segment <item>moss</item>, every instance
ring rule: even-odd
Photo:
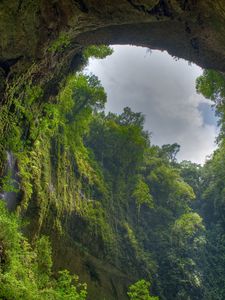
[[[58,38],[58,39],[55,40],[49,48],[48,51],[54,53],[61,52],[67,47],[70,45],[70,38],[68,33],[62,32],[61,32]]]
[[[27,145],[31,144],[36,137],[38,133],[38,127],[39,119],[38,119],[42,112],[42,106],[43,90],[40,85],[33,84],[32,79],[32,74],[36,72],[36,65],[33,65],[28,71],[27,73],[22,76],[15,79],[13,84],[7,88],[7,92],[8,98],[6,103],[1,107],[0,112],[0,127],[1,132],[0,143],[4,148],[4,150],[10,150],[16,153],[21,151],[26,148]]]
[[[6,109],[5,119],[1,119],[3,124],[8,126],[8,130],[4,137],[6,142],[4,147],[12,149],[17,160],[19,175],[21,179],[20,188],[22,195],[21,205],[19,209],[22,213],[29,216],[32,220],[32,230],[35,236],[47,228],[52,226],[59,234],[63,234],[65,229],[63,224],[64,216],[74,212],[84,219],[89,225],[89,230],[94,232],[104,240],[106,244],[110,244],[113,239],[113,235],[109,225],[103,208],[99,200],[95,195],[101,198],[107,195],[107,191],[101,173],[87,149],[83,146],[82,137],[83,131],[88,125],[88,119],[91,113],[89,110],[80,115],[78,124],[69,124],[65,116],[74,104],[72,89],[76,83],[76,77],[69,77],[59,96],[57,103],[53,104],[42,105],[41,101],[43,94],[41,87],[30,84],[24,85],[19,79],[14,89],[10,88],[10,100],[13,110],[10,114]],[[24,130],[21,125],[25,123],[29,128],[29,134],[26,135],[26,145],[23,140]],[[16,96],[18,91],[24,87],[22,102]]]
[[[43,88],[39,85],[34,85],[31,79],[24,84],[25,76],[22,80],[18,79],[14,87],[10,89],[8,106],[2,109],[2,123],[7,129],[4,137],[6,144],[3,154],[7,148],[12,149],[17,160],[18,170],[20,178],[20,189],[22,193],[21,204],[17,211],[23,216],[29,219],[31,223],[26,226],[26,233],[34,240],[43,233],[50,233],[54,235],[61,236],[61,240],[72,238],[82,248],[86,248],[88,253],[112,262],[117,261],[127,261],[125,254],[120,248],[121,238],[118,228],[125,218],[125,212],[128,208],[126,182],[118,179],[117,189],[112,196],[116,199],[111,203],[111,193],[112,186],[108,183],[101,167],[95,159],[93,154],[84,144],[84,136],[88,134],[92,113],[91,107],[85,107],[71,118],[77,100],[74,96],[74,87],[81,89],[86,88],[84,76],[79,82],[77,74],[68,77],[58,96],[49,104],[43,104]],[[143,261],[144,254],[135,248]],[[90,236],[95,241],[93,246],[89,243]],[[128,238],[128,244],[132,245],[133,240]],[[88,86],[88,91],[91,95],[92,90]],[[35,67],[28,74],[33,74]],[[115,218],[117,210],[119,214]],[[77,227],[75,231],[73,226]]]
[[[10,214],[5,208],[3,203],[0,203],[0,239],[1,243],[0,266],[0,299],[22,299],[26,300],[51,299],[86,299],[86,284],[78,284],[78,277],[75,275],[71,276],[67,270],[61,271],[57,274],[57,279],[52,276],[52,252],[49,240],[46,236],[40,237],[32,246],[27,240],[21,232],[21,220],[14,214]]]
[[[151,277],[152,275],[156,273],[157,268],[155,262],[151,256],[151,253],[148,251],[147,253],[144,249],[143,244],[142,246],[136,237],[134,232],[128,223],[124,223],[124,226],[127,232],[127,237],[130,243],[130,245],[133,249],[135,253],[136,259],[141,263],[139,264],[144,264],[145,272],[146,270],[147,275]]]

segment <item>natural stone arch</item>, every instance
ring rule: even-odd
[[[0,46],[0,68],[1,83],[0,88],[2,97],[5,86],[4,82],[14,79],[16,73],[20,75],[29,69],[32,64],[36,63],[35,74],[32,79],[36,82],[41,82],[49,88],[54,86],[73,69],[77,66],[79,54],[84,46],[91,44],[132,44],[149,47],[155,49],[167,50],[171,55],[189,60],[205,68],[212,68],[225,71],[225,44],[224,40],[225,12],[223,6],[223,0],[212,1],[208,0],[129,0],[53,0],[49,1],[41,0],[30,1],[26,0],[17,0],[9,1],[3,0],[0,5],[0,33],[1,37]]]

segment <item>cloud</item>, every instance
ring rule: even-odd
[[[179,160],[186,159],[194,162],[203,163],[206,155],[210,155],[215,148],[214,142],[216,134],[215,118],[208,108],[211,103],[195,92],[195,79],[203,72],[197,65],[190,65],[184,60],[176,61],[165,52],[156,51],[148,52],[146,48],[126,46],[114,46],[114,51],[113,55],[103,60],[91,60],[86,72],[93,72],[98,76],[106,90],[108,97],[108,102],[106,106],[106,110],[118,113],[122,112],[124,106],[129,106],[135,111],[144,113],[146,120],[145,125],[146,129],[152,132],[152,142],[159,145],[176,142],[181,145],[181,150],[178,156]],[[210,118],[211,122],[207,122]]]

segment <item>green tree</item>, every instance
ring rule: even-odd
[[[137,183],[133,192],[133,195],[136,201],[137,209],[138,207],[138,214],[140,214],[140,209],[143,204],[144,204],[150,208],[152,208],[154,207],[153,198],[151,194],[150,195],[150,190],[148,186],[143,180],[139,179]]]
[[[215,104],[216,109],[216,113],[219,119],[218,123],[221,127],[220,134],[218,140],[224,140],[225,128],[225,77],[224,73],[212,70],[204,70],[203,75],[197,78],[196,83],[196,88],[197,92],[202,94],[202,95],[208,99],[212,100]]]
[[[173,227],[174,233],[177,237],[181,243],[187,243],[191,241],[194,242],[194,238],[199,235],[199,231],[203,231],[204,230],[204,226],[202,222],[202,218],[195,212],[191,212],[182,215],[176,220],[174,225]]]
[[[70,109],[67,113],[66,118],[71,122],[75,120],[77,116],[85,109],[88,109],[96,111],[100,109],[103,109],[107,99],[106,94],[97,76],[93,75],[85,75],[81,74],[72,78],[68,82],[67,87],[71,89],[72,97],[71,101],[72,101]],[[65,103],[61,104],[65,106]]]
[[[132,111],[129,107],[125,107],[123,110],[123,112],[116,118],[119,123],[119,124],[124,125],[134,125],[142,129],[143,129],[144,123],[144,115],[141,113],[140,112],[136,113]]]
[[[214,70],[203,70],[203,75],[198,77],[196,81],[196,89],[198,93],[200,93],[206,98],[210,99],[216,103],[222,103],[225,97],[225,78],[224,74]]]
[[[192,187],[196,196],[197,200],[199,199],[201,191],[202,170],[202,166],[200,164],[192,163],[194,162],[183,160],[178,166],[180,170],[180,174],[181,176],[184,180],[186,182]]]
[[[172,144],[168,144],[162,145],[161,152],[162,157],[163,157],[169,160],[169,162],[173,163],[176,162],[176,156],[177,154],[180,150],[180,145],[176,143]]]
[[[224,74],[213,70],[205,70],[202,76],[197,78],[196,85],[197,92],[201,93],[205,97],[213,101],[220,126],[220,133],[217,140],[218,144],[218,148],[206,162],[201,171],[200,189],[198,205],[199,211],[203,217],[206,229],[206,243],[203,254],[200,258],[198,262],[202,269],[204,280],[204,299],[213,299],[217,300],[225,298],[224,281],[225,274],[224,261],[224,245],[225,219],[224,215],[225,211],[224,205],[225,183],[225,158],[225,141],[224,137],[225,129],[225,78]]]
[[[148,137],[144,134],[143,129],[139,122],[137,123],[137,118],[129,119],[129,122],[121,121],[121,115],[109,113],[106,117],[104,114],[99,114],[94,117],[90,127],[90,134],[86,139],[86,143],[93,151],[97,160],[101,162],[104,167],[113,174],[119,174],[124,176],[135,172],[142,162],[144,153],[148,143]],[[128,114],[133,114],[130,110]]]
[[[86,59],[93,57],[95,58],[102,59],[112,54],[113,53],[113,49],[110,47],[106,45],[91,45],[84,50],[83,54]]]
[[[130,299],[131,300],[157,300],[160,298],[153,296],[151,296],[149,291],[151,283],[143,279],[138,281],[129,287],[128,295]]]

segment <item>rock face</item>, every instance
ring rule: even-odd
[[[2,96],[5,87],[4,80],[9,80],[16,74],[21,74],[33,64],[37,64],[35,81],[51,82],[55,84],[72,69],[76,66],[77,55],[84,46],[94,43],[119,44],[133,44],[158,49],[166,50],[172,55],[186,59],[205,68],[214,68],[225,72],[225,42],[224,38],[225,22],[224,0],[213,1],[207,0],[111,0],[52,0],[48,1],[42,0],[14,0],[10,1],[4,0],[0,4],[0,70],[1,82],[0,87]]]

